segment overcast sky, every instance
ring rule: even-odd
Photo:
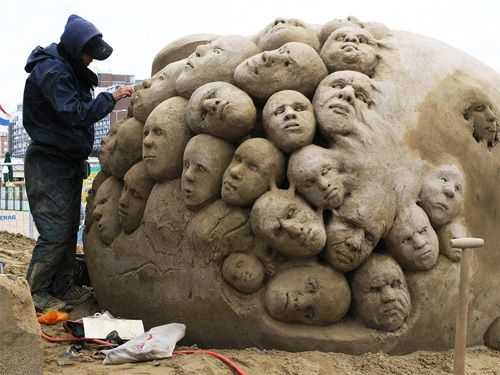
[[[379,21],[393,29],[410,31],[438,39],[470,54],[500,72],[500,2],[493,0],[458,1],[422,0],[405,1],[361,0],[342,1],[328,0],[252,0],[248,1],[232,0],[142,0],[138,1],[80,0],[0,0],[1,30],[0,87],[0,103],[7,112],[13,112],[21,102],[26,74],[23,69],[29,53],[37,45],[45,46],[58,41],[69,15],[75,13],[94,23],[115,51],[107,61],[94,61],[91,66],[102,71],[135,75],[138,80],[149,77],[153,58],[157,52],[169,42],[185,35],[199,33],[234,34],[250,35],[259,31],[276,17],[297,18],[307,23],[323,24],[335,18],[344,18],[352,14],[362,21]]]

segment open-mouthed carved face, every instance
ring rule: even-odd
[[[375,39],[369,31],[361,28],[348,26],[337,29],[333,32],[325,43],[321,51],[321,56],[329,72],[348,70],[358,71],[371,77],[377,64],[378,60],[377,54],[375,48],[377,44]]]
[[[308,99],[302,94],[296,91],[286,90],[273,94],[267,102],[263,110],[263,122],[265,131],[270,140],[286,153],[289,153],[303,146],[310,144],[314,138],[316,126],[312,105]]]

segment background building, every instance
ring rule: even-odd
[[[18,104],[16,111],[10,114],[11,116],[11,122],[12,124],[9,128],[9,145],[10,151],[13,157],[23,158],[25,156],[26,150],[30,142],[30,138],[23,126],[23,121],[22,117],[23,109],[23,104]]]
[[[8,131],[6,128],[7,132],[4,132],[0,133],[0,158],[3,158],[1,159],[2,161],[5,154],[9,149],[8,147],[9,143],[9,138]]]

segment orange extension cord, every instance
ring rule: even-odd
[[[239,375],[245,375],[247,374],[232,361],[228,358],[218,353],[210,351],[204,350],[181,350],[179,351],[174,351],[173,354],[176,355],[190,354],[201,353],[212,356],[222,361],[235,371]],[[101,345],[112,346],[109,342],[97,339],[81,338],[55,338],[50,336],[45,333],[41,327],[41,337],[46,340],[50,342],[81,342],[83,341],[88,342],[92,342]]]

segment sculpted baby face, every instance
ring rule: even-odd
[[[289,42],[277,49],[270,51],[266,51],[245,60],[236,68],[234,77],[237,85],[250,95],[256,98],[263,99],[270,97],[274,93],[284,90],[294,90],[306,95],[310,95],[314,90],[320,81],[326,76],[327,72],[323,62],[315,50],[307,44],[294,42]]]
[[[325,43],[320,54],[329,72],[345,70],[351,70],[360,72],[371,77],[378,62],[377,54],[375,48],[377,44],[375,39],[371,33],[365,29],[357,27],[342,27],[333,32]]]
[[[144,123],[145,123],[149,115],[155,107],[165,100],[169,98],[177,95],[175,88],[175,82],[186,61],[182,60],[181,61],[170,64],[151,77],[144,80],[138,90],[135,90],[132,96],[131,101],[133,108],[133,114],[135,118]]]
[[[288,19],[278,18],[267,26],[261,33],[258,45],[259,48],[264,51],[276,49],[289,42],[299,42],[307,44],[316,50],[319,50],[320,43],[315,31],[299,20],[295,19]]]
[[[125,175],[124,180],[124,186],[119,200],[118,211],[121,229],[126,233],[129,234],[135,231],[139,226],[142,220],[143,215],[148,196],[154,184],[154,182],[149,176],[143,162],[135,164]]]
[[[192,95],[188,104],[186,117],[189,125],[193,132],[210,134],[228,140],[236,140],[249,133],[254,127],[256,116],[256,110],[252,100],[246,93],[235,86],[225,82],[212,82],[204,85],[197,89]]]
[[[118,212],[118,202],[122,191],[123,183],[118,179],[112,176],[105,180],[99,188],[95,197],[93,214],[95,225],[97,225],[97,230],[102,241],[104,243],[109,246],[113,241],[115,237],[119,234],[120,226]]]
[[[397,261],[406,268],[414,270],[427,270],[433,267],[437,260],[439,252],[439,245],[437,236],[430,223],[426,214],[418,205],[413,205],[399,213],[386,239],[386,243],[391,253]]]
[[[272,248],[286,255],[297,257],[306,257],[318,254],[323,248],[326,242],[326,234],[322,219],[319,215],[314,212],[306,202],[297,196],[291,195],[290,191],[280,190],[274,190],[264,194],[257,199],[252,209],[250,217],[251,226],[255,234],[261,238]]]
[[[404,275],[398,264],[391,258],[384,255],[376,254],[372,254],[368,260],[357,270],[353,278],[352,287],[353,299],[357,313],[360,318],[368,327],[391,332],[400,328],[411,312],[411,300]]]
[[[296,91],[286,90],[273,94],[267,102],[263,110],[263,119],[264,129],[268,138],[284,152],[289,153],[301,147],[311,143],[315,134],[315,119],[311,102],[302,94]]]
[[[134,118],[128,118],[119,126],[116,135],[114,148],[111,140],[109,149],[110,157],[109,169],[113,176],[123,178],[124,174],[137,162],[141,159],[141,136],[143,128],[143,124]]]
[[[432,224],[436,227],[442,226],[449,222],[454,218],[460,215],[463,209],[464,193],[464,177],[455,165],[447,165],[441,167],[432,169],[424,175],[419,198],[419,204],[427,214]]]
[[[357,124],[361,119],[361,113],[371,107],[373,103],[372,96],[372,86],[369,77],[363,74],[352,71],[339,71],[331,74],[322,81],[318,87],[314,96],[313,104],[320,131],[326,139],[331,140],[337,135],[348,135],[356,131]]]
[[[472,122],[473,126],[473,137],[479,142],[484,142],[491,147],[498,140],[499,126],[494,107],[489,100],[485,99],[473,102],[470,107],[468,107],[464,114],[464,117]]]
[[[251,138],[240,145],[236,150],[232,160],[225,172],[223,178],[222,195],[222,199],[227,203],[238,206],[246,206],[251,205],[254,201],[274,184],[278,182],[283,178],[284,170],[284,156],[279,149],[266,139],[262,138]]]
[[[229,255],[224,262],[222,268],[222,275],[226,282],[242,293],[253,293],[260,289],[263,285],[263,283],[265,272],[263,264],[254,256],[249,254],[238,252],[236,252]]]
[[[349,287],[343,275],[333,270],[323,266],[318,265],[307,267],[297,267],[281,271],[267,284],[264,297],[264,305],[271,316],[278,320],[293,323],[301,323],[322,326],[338,322],[345,314],[350,306],[351,296]]]
[[[156,181],[164,181],[177,178],[181,175],[182,169],[182,160],[185,147],[190,137],[190,131],[185,119],[187,100],[180,97],[173,97],[163,102],[153,110],[144,127],[142,146],[142,156],[149,175]]]
[[[240,36],[225,36],[219,38],[212,42],[204,45],[200,45],[196,48],[195,53],[188,58],[186,63],[176,82],[176,89],[179,94],[187,98],[199,87],[206,83],[218,81],[233,82],[233,77],[235,69],[241,62],[258,52],[257,46],[248,39]]]
[[[343,162],[336,159],[331,150],[325,149],[315,145],[309,145],[297,151],[292,154],[289,160],[288,169],[288,178],[290,182],[294,184],[297,190],[312,204],[317,207],[333,210],[337,208],[342,204],[345,195],[348,191],[348,183],[351,179]]]
[[[201,134],[192,138],[188,143],[184,152],[183,163],[183,167],[181,179],[181,188],[186,206],[192,210],[196,210],[215,200],[220,196],[223,174],[230,162],[234,152],[233,146],[227,142],[205,134]]]

